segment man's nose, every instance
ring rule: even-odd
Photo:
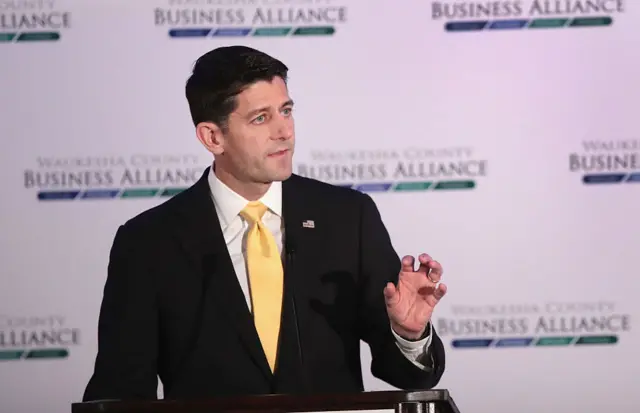
[[[287,140],[293,137],[293,124],[289,118],[280,118],[274,123],[274,127],[272,133],[272,139],[277,140]]]

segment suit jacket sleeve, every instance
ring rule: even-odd
[[[157,399],[157,373],[156,360],[158,352],[158,321],[154,285],[150,263],[154,262],[148,247],[148,242],[132,235],[130,228],[125,225],[118,229],[110,253],[107,279],[105,285],[98,326],[98,351],[93,374],[87,386],[83,397],[84,401],[103,399]]]
[[[371,372],[376,377],[395,387],[406,390],[417,389],[429,389],[435,387],[443,375],[445,364],[445,357],[443,344],[433,328],[430,355],[433,363],[426,371],[415,365],[402,354],[393,335],[386,309],[383,292],[388,281],[397,284],[401,262],[392,245],[389,234],[383,223],[379,212],[374,202],[369,195],[363,194],[361,206],[360,239],[360,257],[361,301],[360,314],[361,338],[370,345],[372,359]]]

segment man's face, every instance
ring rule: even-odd
[[[294,122],[292,114],[292,103],[285,82],[279,77],[275,77],[271,82],[261,81],[250,86],[237,96],[237,109],[229,115],[227,131],[224,135],[223,153],[220,164],[240,181],[256,183],[268,183],[287,179],[292,174],[292,158],[294,150]]]

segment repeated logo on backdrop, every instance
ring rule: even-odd
[[[295,172],[300,175],[340,186],[349,187],[364,192],[396,192],[419,191],[468,190],[476,188],[479,181],[487,175],[488,161],[480,156],[475,148],[460,146],[462,147],[422,148],[417,147],[393,150],[381,150],[369,149],[345,151],[319,150],[311,151],[306,162],[297,163]]]
[[[203,0],[159,0],[158,6],[153,10],[155,25],[167,30],[171,38],[208,38],[257,36],[261,37],[308,36],[332,36],[339,27],[347,22],[347,7],[338,0],[297,0],[293,1],[251,0],[217,1]]]
[[[43,201],[116,199],[135,199],[173,196],[195,183],[201,176],[206,166],[196,155],[164,155],[133,154],[117,156],[57,157],[38,157],[33,167],[23,170],[24,188],[35,192],[38,200]]]
[[[80,330],[70,324],[66,317],[60,314],[29,316],[0,314],[0,361],[9,361],[43,359],[53,359],[68,358],[71,348],[80,345]]]
[[[577,28],[611,26],[614,21],[614,16],[624,13],[626,0],[518,0],[496,1],[472,1],[448,0],[448,1],[431,1],[431,15],[433,21],[444,22],[444,30],[450,32],[468,32],[525,29],[544,29]]]
[[[612,345],[618,343],[621,335],[630,330],[630,315],[620,310],[618,303],[611,301],[599,302],[554,302],[495,305],[451,305],[450,310],[451,316],[437,318],[435,328],[443,339],[451,338],[451,347],[458,349],[481,348],[546,347],[598,345]]]
[[[589,185],[600,184],[640,183],[640,140],[621,140],[617,141],[609,140],[590,140],[582,142],[580,151],[569,155],[569,169],[572,173],[581,174],[582,182]]]
[[[71,27],[71,12],[60,7],[56,0],[0,0],[0,43],[14,43],[48,41],[55,41],[60,40],[62,33]]]

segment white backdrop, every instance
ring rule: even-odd
[[[640,140],[637,111],[640,106],[640,6],[633,0],[435,2],[411,0],[250,0],[242,1],[134,0],[0,0],[0,120],[2,185],[0,319],[0,411],[10,413],[64,413],[80,398],[93,367],[96,348],[96,327],[109,250],[118,224],[165,199],[174,189],[189,186],[211,160],[194,136],[183,88],[195,58],[220,45],[247,44],[280,58],[291,68],[291,92],[297,107],[296,172],[339,184],[361,185],[374,196],[400,255],[427,252],[443,263],[450,293],[437,309],[435,324],[447,347],[447,370],[438,388],[449,388],[463,412],[610,411],[636,413],[640,407],[640,394],[635,390],[640,363],[636,355],[640,340],[635,323],[640,312],[637,253],[640,242],[640,178]],[[389,388],[371,377],[364,353],[367,390]],[[190,37],[170,37],[170,29],[214,28],[210,31],[173,32]]]

